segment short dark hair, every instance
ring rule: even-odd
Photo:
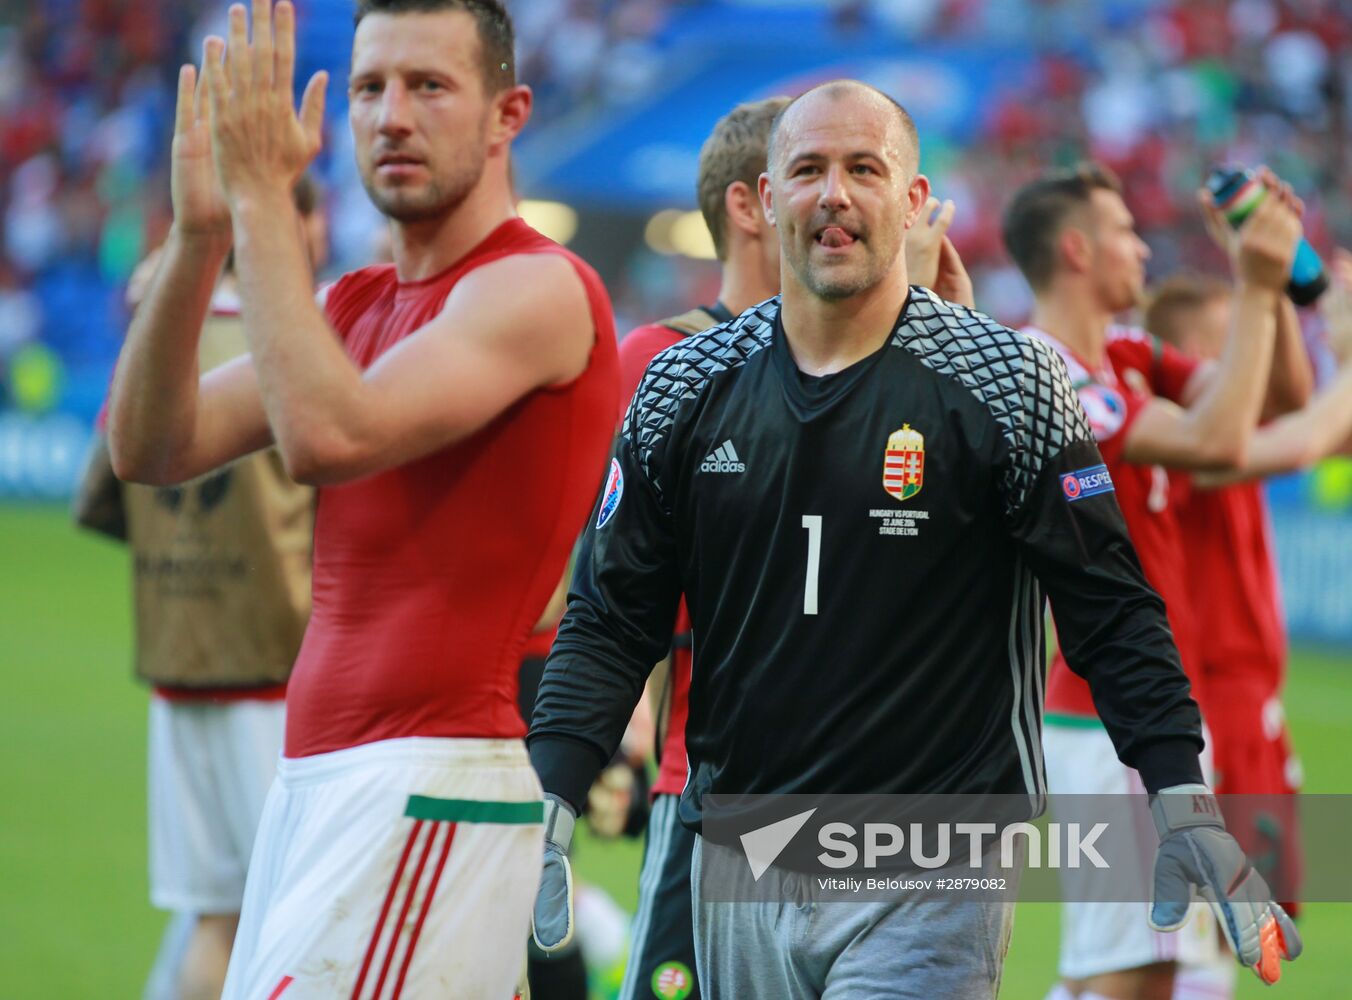
[[[356,0],[353,25],[358,25],[369,14],[383,14],[420,13],[459,10],[469,13],[475,21],[481,46],[480,55],[482,75],[486,93],[493,94],[516,84],[513,22],[503,3],[498,0]]]
[[[852,90],[863,89],[882,97],[894,110],[905,138],[916,155],[913,169],[918,170],[920,145],[918,130],[910,113],[891,95],[869,84],[857,80],[841,79],[817,85],[794,98],[782,107],[772,122],[767,149],[767,161],[773,165],[777,150],[777,138],[783,120],[792,107],[810,95],[821,93],[834,99],[841,98]]]
[[[1050,171],[1025,185],[1016,192],[1004,213],[1002,231],[1006,249],[1034,291],[1046,288],[1054,274],[1056,263],[1056,241],[1068,216],[1076,209],[1089,205],[1094,191],[1104,190],[1121,195],[1123,190],[1119,178],[1106,166],[1086,161],[1069,168]]]
[[[700,151],[697,196],[701,212],[711,235],[718,260],[726,260],[727,216],[725,195],[729,186],[739,181],[745,183],[755,192],[760,174],[766,170],[768,142],[772,121],[789,102],[788,97],[773,97],[764,100],[740,104],[719,120]]]
[[[1144,326],[1150,333],[1175,347],[1184,348],[1184,321],[1190,313],[1207,306],[1213,301],[1228,299],[1231,293],[1231,286],[1225,280],[1209,275],[1184,273],[1169,277],[1150,295],[1144,316]]]

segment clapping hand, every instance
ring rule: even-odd
[[[905,248],[908,276],[910,283],[929,288],[942,298],[974,309],[974,295],[971,281],[956,249],[946,234],[955,214],[955,203],[951,200],[940,201],[934,197],[929,197],[919,217],[907,234]]]
[[[229,9],[229,44],[215,36],[206,38],[203,69],[209,100],[210,145],[221,192],[232,211],[251,196],[268,193],[289,199],[292,188],[321,148],[327,72],[319,71],[308,81],[297,113],[293,96],[295,52],[295,11],[290,0],[281,0],[273,11],[272,0],[253,0],[253,39],[249,40],[249,17],[241,3]]]

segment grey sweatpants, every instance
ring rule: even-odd
[[[697,838],[691,868],[696,954],[700,987],[706,1000],[880,1000],[885,997],[924,1000],[992,1000],[997,996],[1014,917],[1013,891],[1007,901],[987,901],[958,897],[869,902],[814,901],[807,897],[791,902],[701,902],[701,861],[704,850],[722,850]]]

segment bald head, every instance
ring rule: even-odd
[[[903,287],[905,271],[900,253],[907,229],[915,222],[928,196],[928,180],[918,173],[918,144],[912,119],[894,100],[871,86],[855,81],[836,81],[816,87],[794,100],[777,117],[772,127],[766,174],[760,177],[759,190],[765,218],[778,229],[781,257],[781,283],[787,297],[800,287],[820,300],[838,300],[871,291],[882,285]]]
[[[782,155],[794,136],[820,118],[823,111],[830,117],[847,111],[851,115],[875,113],[885,116],[891,124],[886,133],[893,154],[907,175],[914,176],[919,171],[919,137],[914,121],[904,107],[889,95],[870,85],[856,80],[842,79],[824,83],[810,89],[793,100],[781,110],[772,123],[768,148],[768,170],[773,173],[783,169]]]

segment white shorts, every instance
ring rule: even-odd
[[[284,725],[283,700],[244,700],[229,702],[174,701],[155,696],[150,700],[148,740],[149,867],[152,905],[163,909],[204,914],[232,914],[240,911],[254,838],[281,751]]]
[[[1149,902],[1066,902],[1062,904],[1059,974],[1066,979],[1077,979],[1169,961],[1190,965],[1209,963],[1218,953],[1217,927],[1208,903],[1195,903],[1188,921],[1176,932],[1159,932],[1149,928]],[[1105,729],[1096,721],[1069,725],[1049,720],[1044,723],[1043,742],[1048,789],[1052,795],[1087,794],[1146,794],[1138,772],[1121,763]],[[1152,828],[1142,846],[1143,871],[1151,871],[1158,844]],[[1209,754],[1204,754],[1203,773],[1210,773]]]
[[[415,998],[511,1000],[519,980],[541,868],[543,843],[541,788],[520,740],[406,738],[378,742],[309,757],[281,759],[259,832],[222,1000],[411,1000]]]

